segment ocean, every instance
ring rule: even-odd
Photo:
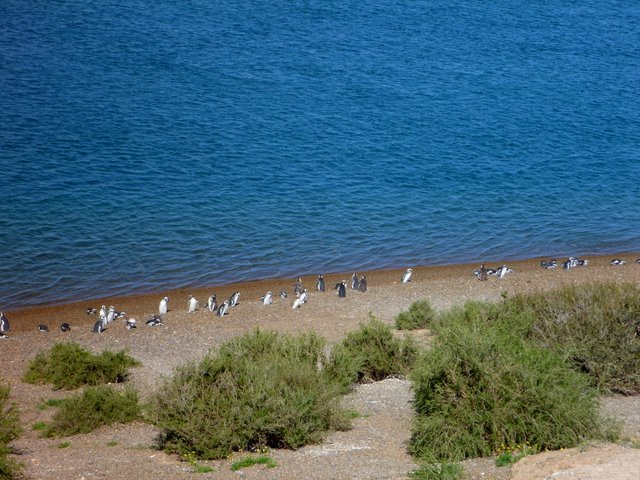
[[[552,256],[640,251],[640,3],[623,1],[474,2],[470,1],[204,1],[87,1],[2,0],[0,14],[0,310],[93,298],[297,275]]]

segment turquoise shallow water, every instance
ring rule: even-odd
[[[640,250],[640,4],[621,1],[545,2],[542,6],[511,0],[488,5],[472,2],[416,1],[302,2],[162,1],[58,2],[4,0],[0,6],[0,308],[201,285],[312,273],[576,254],[581,255]]]

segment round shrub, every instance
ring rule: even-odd
[[[251,334],[236,338],[221,347],[218,353],[211,352],[198,364],[191,364],[178,369],[174,377],[165,382],[151,401],[150,418],[162,430],[158,439],[159,447],[182,454],[195,453],[199,458],[218,459],[228,456],[232,451],[249,450],[266,446],[276,448],[296,448],[321,440],[330,429],[339,429],[348,427],[346,415],[339,406],[337,385],[320,372],[324,360],[324,341],[312,333],[295,337],[257,330]]]
[[[430,303],[425,300],[420,300],[413,303],[410,307],[408,311],[401,312],[396,318],[395,323],[396,328],[402,330],[410,330],[426,328],[428,327],[435,317],[435,312]]]

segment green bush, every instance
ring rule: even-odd
[[[542,293],[516,296],[510,300],[512,308],[525,312],[535,318],[530,334],[539,346],[550,348],[591,377],[593,383],[601,390],[627,394],[640,394],[640,338],[637,330],[640,325],[640,287],[633,284],[595,284],[583,286],[569,286],[556,290]]]
[[[26,383],[52,383],[56,388],[73,389],[83,385],[96,385],[106,383],[118,383],[126,380],[129,368],[141,364],[123,351],[115,353],[106,350],[99,355],[92,354],[75,343],[57,343],[47,352],[40,352],[30,363],[23,379]]]
[[[406,375],[418,356],[418,349],[414,341],[410,336],[402,340],[395,337],[390,327],[374,317],[370,317],[369,322],[361,324],[359,329],[348,334],[346,338],[334,346],[331,352],[331,358],[326,367],[326,374],[339,383],[344,389],[355,383],[361,383],[381,380],[393,376]]]
[[[137,393],[130,388],[120,392],[110,385],[98,385],[100,386],[89,387],[82,393],[66,399],[62,402],[52,421],[44,430],[44,436],[68,436],[80,433],[87,433],[101,426],[116,423],[126,423],[138,419],[141,412]]]
[[[451,310],[435,324],[436,336],[434,347],[420,357],[412,373],[414,404],[417,414],[412,433],[411,450],[416,456],[439,461],[458,461],[466,458],[492,455],[503,445],[536,444],[542,449],[555,449],[575,446],[584,439],[616,436],[615,432],[598,415],[597,391],[590,386],[588,377],[570,367],[558,354],[534,345],[523,334],[531,325],[531,316],[510,304],[495,305],[472,302],[463,307]]]
[[[451,463],[423,463],[420,467],[409,474],[409,478],[416,480],[458,480],[463,478],[463,468],[459,464]]]
[[[329,429],[342,429],[348,426],[347,416],[339,406],[337,385],[322,373],[322,366],[326,361],[324,354],[324,341],[313,333],[296,337],[257,330],[251,334],[233,339],[221,347],[218,353],[211,352],[199,363],[179,368],[173,378],[166,381],[150,402],[149,417],[162,430],[158,440],[159,447],[185,455],[193,453],[199,458],[210,459],[224,458],[233,451],[248,450],[264,447],[296,449],[306,444],[320,441]]]
[[[9,385],[0,385],[0,479],[5,480],[10,480],[18,477],[23,466],[8,457],[11,452],[9,444],[21,435],[21,428],[19,422],[19,414],[15,403],[9,403],[9,398],[10,390]]]
[[[404,330],[422,329],[428,327],[435,317],[435,312],[429,302],[425,300],[421,300],[413,303],[410,307],[408,311],[402,312],[395,318],[395,325],[397,329]]]

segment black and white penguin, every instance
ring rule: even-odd
[[[198,309],[199,305],[199,303],[196,298],[191,295],[189,295],[188,299],[187,310],[190,314],[194,312]]]
[[[351,289],[354,290],[358,290],[359,283],[359,279],[357,274],[358,273],[354,272],[351,279]]]
[[[60,329],[62,332],[66,332],[70,331],[71,327],[69,323],[66,322],[61,324]]]
[[[3,338],[7,338],[6,334],[10,329],[9,321],[4,312],[0,312],[0,337]]]
[[[41,324],[38,327],[38,331],[43,332],[49,332],[49,329],[47,325]]]
[[[488,273],[487,269],[484,264],[481,264],[480,268],[474,271],[474,275],[481,281],[486,281],[488,278]]]
[[[279,296],[283,299],[289,298],[288,297],[288,295],[285,289],[282,289],[280,292]]]
[[[318,278],[316,285],[317,292],[318,291],[325,292],[325,281],[323,277],[323,275],[319,275]]]
[[[146,325],[152,327],[158,326],[162,326],[163,325],[162,318],[158,315],[153,315],[153,317],[149,319],[145,322]]]
[[[637,258],[635,262],[639,264],[640,264],[640,258],[638,258],[638,260]]]
[[[272,293],[273,292],[269,291],[261,298],[263,305],[269,305],[273,303]]]
[[[93,334],[94,333],[101,333],[105,330],[106,318],[107,317],[100,317],[95,323],[92,329]]]
[[[303,290],[303,286],[301,277],[297,277],[296,282],[294,285],[294,294],[298,294],[302,292]]]
[[[616,266],[621,265],[625,265],[626,262],[624,260],[615,258],[617,259],[615,259],[611,260],[610,263],[611,265]]]
[[[165,297],[160,301],[159,306],[159,314],[166,314],[168,310],[168,301],[169,301],[168,297]]]
[[[131,318],[129,319],[124,319],[124,324],[125,328],[129,330],[132,329],[137,328],[137,322],[135,318]]]
[[[114,321],[115,317],[115,308],[112,306],[110,306],[106,316],[107,320],[107,323],[110,323]]]
[[[301,292],[299,297],[302,302],[302,303],[306,303],[308,300],[308,291],[307,289],[303,289],[303,291]]]
[[[342,298],[346,297],[346,281],[343,280],[343,281],[339,283],[337,287],[338,289],[338,296]]]
[[[500,278],[504,278],[508,273],[512,273],[514,271],[513,270],[505,265],[503,265],[496,269],[496,275]]]
[[[97,313],[97,309],[92,307],[88,307],[85,311],[87,315],[95,315]]]
[[[303,298],[301,293],[298,293],[296,298],[292,306],[292,310],[293,308],[294,310],[300,308],[305,302]]]
[[[358,291],[362,292],[366,292],[367,290],[367,281],[365,276],[363,275],[361,275],[359,279]]]
[[[238,292],[234,292],[231,296],[229,300],[229,306],[233,307],[239,304],[240,293]]]
[[[229,302],[225,300],[219,307],[217,312],[217,316],[222,317],[227,313],[229,306]]]
[[[209,298],[207,302],[207,306],[208,310],[212,312],[215,311],[217,306],[216,301],[216,296],[214,292]]]
[[[557,259],[554,258],[547,261],[544,260],[540,262],[540,266],[543,268],[548,269],[553,269],[557,268],[558,264]]]
[[[408,283],[410,280],[412,276],[413,270],[410,268],[408,268],[404,273],[402,276],[401,281],[401,283]]]

